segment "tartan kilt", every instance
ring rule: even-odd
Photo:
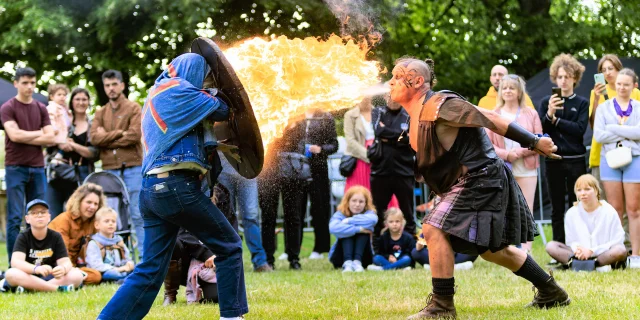
[[[422,222],[440,229],[448,234],[453,250],[459,253],[478,255],[488,250],[495,252],[504,248],[511,244],[515,245],[533,240],[538,233],[533,216],[529,209],[521,190],[511,172],[506,166],[502,160],[498,158],[485,167],[460,177],[454,186],[441,196],[441,200],[435,206],[424,218]]]

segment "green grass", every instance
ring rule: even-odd
[[[425,298],[431,289],[430,274],[420,268],[411,271],[371,272],[344,275],[333,269],[328,261],[318,261],[302,260],[303,272],[289,272],[287,262],[278,261],[276,265],[277,271],[269,274],[256,274],[252,272],[248,251],[245,250],[246,285],[250,309],[247,319],[404,319],[424,306]],[[456,302],[459,319],[631,319],[640,315],[640,272],[636,270],[615,271],[608,273],[589,273],[557,272],[556,278],[568,291],[573,301],[569,307],[549,310],[539,310],[522,308],[533,298],[531,284],[507,271],[480,259],[472,270],[458,272],[455,276],[457,288]],[[94,319],[116,290],[116,285],[104,285],[84,288],[76,293],[27,294],[21,295],[5,294],[0,297],[0,319]],[[203,305],[187,306],[182,289],[177,304],[170,307],[162,307],[162,294],[158,295],[147,319],[217,319],[219,314],[217,305]],[[539,238],[534,245],[533,254],[537,261],[544,264],[549,260]],[[308,256],[312,247],[312,235],[306,233],[302,250],[302,257]],[[4,244],[0,244],[0,268],[6,268],[6,256]],[[277,256],[283,251],[280,246]],[[283,241],[280,234],[279,245]]]

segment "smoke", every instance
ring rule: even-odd
[[[341,36],[345,37],[352,36],[361,38],[364,37],[371,46],[381,41],[383,28],[377,20],[378,12],[368,3],[376,0],[323,0],[332,12],[341,23]]]

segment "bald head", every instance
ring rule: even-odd
[[[490,81],[496,90],[497,91],[499,87],[500,81],[504,76],[508,74],[508,72],[507,68],[502,65],[495,65],[491,70]]]

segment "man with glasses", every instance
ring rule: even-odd
[[[26,290],[48,292],[54,291],[67,292],[72,291],[82,283],[83,275],[81,271],[73,267],[68,255],[62,236],[58,232],[51,230],[47,226],[51,219],[48,205],[44,200],[36,199],[26,204],[27,211],[25,218],[30,227],[17,237],[11,260],[11,268],[6,272],[4,280],[0,281],[0,292],[22,292]]]
[[[540,104],[539,113],[544,132],[550,136],[558,148],[557,154],[563,159],[556,159],[546,158],[546,176],[552,203],[552,222],[553,240],[565,244],[564,217],[568,205],[570,208],[576,200],[574,189],[575,182],[582,175],[586,173],[586,163],[585,159],[586,151],[583,141],[583,137],[589,123],[589,102],[586,98],[576,95],[574,91],[580,81],[585,68],[581,63],[569,54],[562,54],[555,57],[550,68],[550,76],[552,80],[561,90],[561,97],[556,94],[545,97]],[[568,201],[564,200],[568,194]]]
[[[501,65],[494,65],[491,71],[490,80],[492,85],[489,89],[485,97],[481,98],[477,106],[488,110],[492,110],[496,108],[497,99],[497,95],[499,87],[500,81],[505,75],[509,74],[507,68]],[[525,104],[533,109],[534,107],[533,103],[528,95],[525,92]]]

